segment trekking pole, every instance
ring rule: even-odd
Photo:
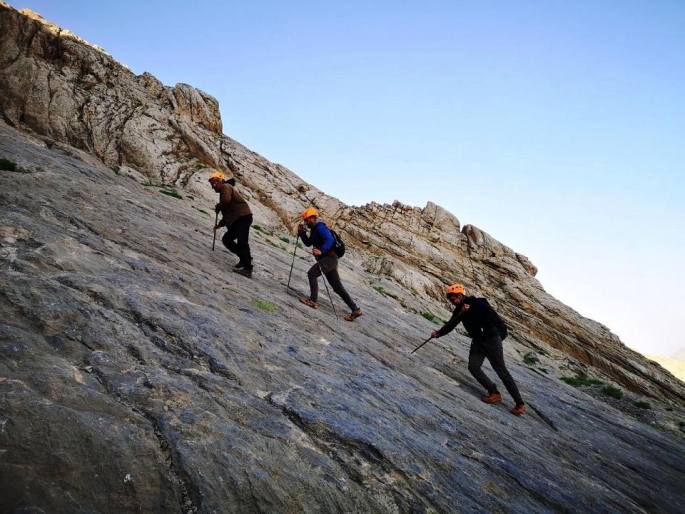
[[[321,274],[323,278],[324,284],[326,288],[334,313],[336,317],[337,320],[338,318],[337,313],[334,306],[327,283],[326,277],[325,276],[320,265],[319,261],[317,259],[317,264],[319,267]]]
[[[212,251],[214,251],[215,247],[216,235],[216,228],[213,229],[214,234],[213,239]],[[215,224],[214,226],[215,228],[218,222],[218,213],[216,213],[216,215]]]
[[[432,339],[433,339],[433,336],[430,337],[420,345],[413,350],[410,354],[410,355],[414,353]],[[461,317],[463,310],[456,319],[459,320]]]
[[[419,349],[432,339],[433,339],[433,336],[430,337],[420,345],[413,350],[410,355],[417,351]]]
[[[289,276],[288,280],[287,289],[289,289],[289,286],[291,278],[295,260],[295,256],[299,239],[299,230],[297,236],[297,237],[293,253],[293,258],[292,262]]]

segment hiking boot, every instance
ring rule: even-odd
[[[357,309],[357,310],[350,313],[351,314],[343,318],[347,321],[354,321],[354,320],[362,315],[362,313],[361,309]]]
[[[232,267],[233,271],[237,271],[238,270],[246,267],[242,260]]]
[[[511,413],[517,416],[521,415],[525,412],[526,408],[524,404],[519,404],[521,405],[516,405],[512,410],[511,408]]]
[[[493,404],[497,403],[502,402],[502,396],[501,394],[497,392],[498,393],[492,393],[485,397],[483,399],[484,402],[489,404]]]
[[[304,304],[314,309],[318,308],[318,304],[308,298],[301,297],[303,298],[299,298],[299,301]]]
[[[253,268],[251,267],[244,267],[239,269],[233,268],[236,273],[246,277],[247,278],[252,278],[252,272]]]

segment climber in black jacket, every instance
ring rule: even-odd
[[[466,297],[463,285],[456,284],[449,287],[446,291],[448,300],[455,308],[451,319],[441,328],[437,331],[432,332],[431,337],[438,338],[450,332],[461,322],[472,340],[469,355],[468,369],[476,379],[488,392],[488,396],[484,397],[483,401],[490,404],[501,402],[502,398],[496,386],[481,369],[486,357],[509,393],[515,401],[515,405],[511,412],[516,415],[522,415],[525,411],[525,405],[521,397],[515,381],[505,366],[503,352],[502,341],[507,335],[506,326],[498,314],[494,311],[485,298]]]

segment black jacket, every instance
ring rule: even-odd
[[[438,332],[439,337],[451,332],[461,321],[469,336],[475,341],[482,341],[498,333],[503,340],[507,334],[506,326],[499,316],[493,309],[485,298],[465,297],[462,302],[470,306],[468,311],[461,315],[462,305],[456,307],[451,318]]]

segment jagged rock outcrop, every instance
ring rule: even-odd
[[[422,209],[401,204],[349,207],[224,135],[215,99],[189,86],[166,87],[149,74],[137,76],[96,47],[30,13],[19,13],[0,1],[0,113],[9,126],[0,121],[0,156],[18,163],[18,171],[0,171],[0,505],[8,512],[31,508],[63,512],[228,512],[395,512],[516,511],[678,512],[685,510],[683,441],[678,420],[685,420],[685,386],[659,366],[627,348],[607,328],[582,316],[547,294],[535,278],[536,268],[528,259],[431,202]],[[529,414],[518,421],[501,406],[485,406],[466,368],[467,346],[463,334],[439,340],[410,358],[408,352],[437,326],[425,318],[449,316],[441,297],[445,283],[462,280],[472,292],[487,296],[511,326],[506,358],[530,405]],[[292,257],[284,243],[305,206],[315,204],[343,235],[351,248],[342,265],[343,278],[366,312],[354,325],[342,325],[326,305],[316,312],[301,306],[285,287]],[[253,231],[257,269],[253,282],[227,274],[232,261],[224,251],[211,252],[211,208],[216,200],[205,180],[214,168],[236,175],[262,229]],[[558,380],[569,375],[589,375],[628,389],[622,403],[613,403],[595,389],[586,389],[605,403]],[[307,263],[295,258],[296,289],[304,290]],[[182,200],[163,195],[148,183],[178,187]],[[636,400],[652,403],[652,409],[631,411]]]
[[[364,308],[364,316],[352,324],[336,319],[322,291],[321,307],[314,311],[296,301],[307,290],[306,271],[312,262],[301,251],[295,261],[291,293],[285,288],[292,259],[285,232],[253,231],[252,244],[257,266],[252,281],[226,271],[236,261],[223,250],[211,252],[211,217],[194,198],[172,198],[102,166],[94,167],[0,123],[0,155],[18,164],[18,170],[0,172],[0,512],[298,512],[363,513],[542,512],[681,512],[685,506],[685,433],[677,435],[684,408],[655,401],[636,419],[559,380],[558,376],[597,372],[529,335],[507,338],[506,353],[509,366],[528,403],[528,414],[516,419],[504,404],[489,406],[479,400],[483,393],[467,371],[468,343],[462,332],[431,343],[412,356],[409,352],[437,326],[419,314],[437,307],[392,280],[363,270],[364,256],[354,250],[342,260],[341,272],[350,292]],[[628,405],[646,398],[625,393]],[[538,363],[527,367],[521,360],[535,357]]]
[[[0,28],[3,35],[0,45],[0,112],[10,125],[29,129],[54,141],[70,144],[133,176],[140,174],[152,182],[180,186],[199,199],[215,200],[206,186],[207,174],[216,169],[238,176],[245,193],[256,206],[256,215],[266,226],[286,228],[292,233],[300,211],[312,204],[318,207],[329,221],[337,225],[353,246],[384,254],[382,259],[367,258],[368,269],[380,270],[406,287],[409,292],[440,301],[445,284],[455,281],[465,282],[471,292],[491,298],[518,333],[527,334],[598,369],[637,393],[685,401],[684,384],[626,346],[606,327],[585,318],[547,294],[534,277],[538,269],[526,258],[469,224],[461,228],[457,217],[431,202],[423,210],[395,202],[391,205],[370,204],[359,208],[350,207],[301,180],[287,168],[272,163],[222,134],[217,100],[183,83],[167,88],[148,73],[138,77],[101,50],[28,11],[18,12],[5,5],[0,8]]]

